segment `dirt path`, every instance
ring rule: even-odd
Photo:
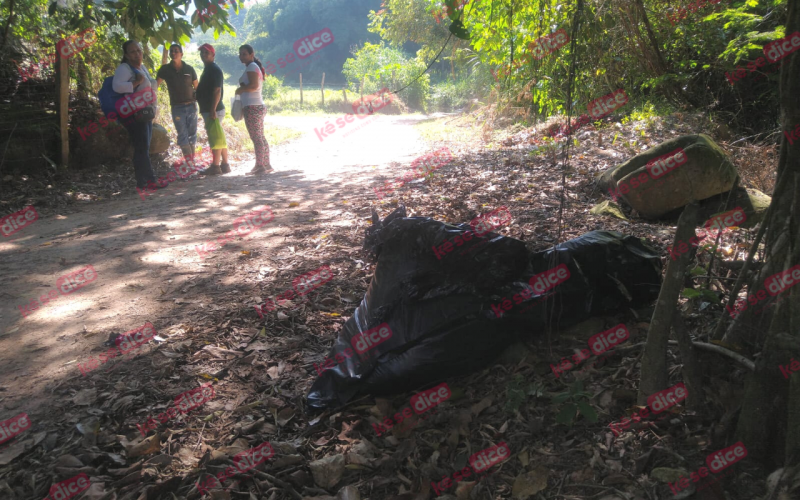
[[[321,231],[320,224],[353,224],[353,214],[343,213],[342,206],[347,197],[368,195],[380,174],[398,173],[408,163],[427,149],[411,125],[425,117],[379,116],[364,120],[364,127],[343,137],[362,123],[349,124],[321,142],[313,129],[325,126],[325,117],[272,117],[271,122],[305,132],[301,138],[271,151],[275,173],[259,179],[243,175],[254,165],[252,161],[232,165],[232,173],[223,177],[179,181],[143,200],[135,193],[124,193],[119,199],[83,205],[68,215],[45,216],[0,243],[0,292],[4,300],[0,306],[0,362],[2,378],[2,419],[26,411],[35,425],[38,416],[45,417],[52,392],[67,381],[83,377],[77,365],[108,349],[102,346],[111,333],[122,333],[152,322],[157,331],[221,306],[207,301],[184,299],[201,288],[237,290],[244,280],[252,283],[270,273],[268,261],[290,246],[297,235]],[[202,261],[194,248],[231,230],[234,220],[261,205],[271,205],[275,220],[244,238],[238,237]],[[68,295],[61,295],[24,316],[18,307],[55,289],[60,276],[80,270],[89,264],[96,270],[97,280]],[[237,269],[233,274],[220,271],[225,267]]]

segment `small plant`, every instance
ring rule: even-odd
[[[540,382],[535,382],[528,384],[524,384],[524,377],[518,374],[508,383],[506,394],[507,399],[506,406],[507,411],[516,412],[526,400],[527,396],[542,397],[544,388]]]
[[[541,145],[536,149],[530,152],[533,156],[542,154],[545,155],[554,155],[558,148],[558,144],[556,140],[548,136],[546,136],[541,138]]]
[[[594,423],[598,420],[596,412],[589,401],[591,394],[583,390],[583,382],[577,381],[569,387],[567,392],[559,394],[552,398],[552,403],[563,404],[558,414],[555,418],[556,422],[572,427],[573,424],[578,414],[583,415],[589,422]]]

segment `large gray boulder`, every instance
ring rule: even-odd
[[[116,121],[102,120],[98,111],[96,121],[85,124],[71,124],[71,160],[88,165],[117,162],[133,157],[133,149],[129,140],[127,130]],[[150,155],[166,152],[169,147],[170,138],[167,130],[159,124],[153,124],[150,149]]]
[[[608,170],[601,176],[600,186],[604,193],[614,198],[622,198],[643,216],[650,218],[660,217],[695,200],[703,200],[728,191],[732,188],[738,174],[735,167],[722,150],[710,137],[704,134],[677,137],[665,142],[630,159],[624,163]]]

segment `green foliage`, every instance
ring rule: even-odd
[[[433,58],[438,50],[442,47],[449,36],[447,28],[441,23],[441,18],[435,15],[437,8],[431,8],[428,0],[385,0],[383,4],[384,8],[377,12],[372,11],[369,16],[370,22],[369,31],[380,35],[382,39],[387,41],[393,46],[401,47],[407,42],[422,45],[418,55],[428,61]]]
[[[535,117],[564,113],[570,62],[576,60],[572,107],[576,116],[586,111],[589,102],[621,87],[635,101],[637,97],[652,96],[665,99],[672,106],[711,106],[735,120],[747,120],[749,125],[771,128],[777,115],[777,72],[762,79],[729,85],[724,73],[759,57],[765,44],[785,35],[785,28],[779,24],[785,19],[786,1],[711,3],[696,11],[686,11],[681,19],[674,17],[687,2],[672,3],[644,0],[643,4],[652,32],[641,21],[631,24],[631,19],[640,19],[642,14],[636,2],[609,2],[586,0],[581,16],[581,26],[573,41],[540,59],[529,57],[532,42],[563,28],[572,38],[576,4],[553,0],[471,0],[457,12],[447,12],[451,20],[459,19],[470,34],[470,46],[483,66],[497,75],[500,100],[523,100]],[[412,18],[420,9],[402,11],[398,6],[399,21],[385,20],[386,38],[394,43],[420,37],[431,20]],[[428,12],[436,12],[445,4],[452,6],[456,0],[428,0]],[[411,34],[403,39],[403,29]],[[630,112],[632,104],[620,113]],[[647,127],[652,120],[644,117]]]
[[[340,74],[342,65],[350,54],[350,48],[366,41],[378,42],[378,36],[369,33],[367,17],[370,10],[380,8],[381,0],[275,0],[254,4],[248,11],[243,25],[248,36],[241,43],[250,43],[265,66],[271,63],[277,67],[274,76],[279,77],[292,73],[293,82],[297,80],[298,69],[308,60],[298,59],[296,55],[293,64],[286,60],[287,54],[295,52],[292,44],[306,36],[311,35],[325,28],[330,28],[335,41],[319,51],[321,57],[302,70],[304,81],[321,82],[322,73],[326,72],[326,82],[333,84],[343,83]]]
[[[583,390],[583,382],[577,381],[569,387],[567,392],[556,395],[552,399],[553,403],[562,405],[560,410],[555,419],[557,423],[567,425],[571,427],[578,415],[583,415],[589,422],[594,423],[597,421],[597,414],[590,402],[591,394]]]
[[[262,96],[266,99],[273,99],[278,96],[279,92],[282,88],[282,84],[281,80],[271,75],[267,74],[264,79],[262,86]]]
[[[682,296],[689,299],[700,298],[708,302],[716,304],[720,303],[721,299],[719,295],[715,292],[704,287],[700,287],[695,289],[689,288],[684,288],[681,293]]]
[[[544,393],[544,386],[539,382],[534,382],[527,384],[524,383],[524,377],[518,373],[508,384],[506,394],[506,410],[512,412],[516,412],[526,400],[528,396],[541,397]]]
[[[449,111],[463,107],[468,103],[470,96],[469,94],[470,86],[467,80],[462,79],[457,81],[446,81],[433,85],[431,91],[431,104],[433,110],[442,111]]]
[[[359,91],[362,79],[364,79],[364,95],[373,94],[381,89],[381,80],[388,86],[392,86],[391,90],[405,86],[425,71],[425,63],[418,59],[406,59],[400,50],[388,47],[383,44],[375,44],[365,43],[361,49],[355,52],[354,57],[347,60],[344,65],[342,72],[347,80],[350,89],[355,92]],[[400,98],[412,108],[421,109],[426,108],[430,84],[430,78],[429,74],[424,74],[405,89],[399,93]]]

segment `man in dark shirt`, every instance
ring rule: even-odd
[[[199,47],[201,58],[205,66],[196,93],[200,111],[208,136],[209,144],[213,157],[212,165],[200,173],[204,175],[218,175],[229,172],[227,145],[225,135],[220,123],[225,115],[225,108],[223,102],[223,88],[224,76],[222,70],[214,63],[215,49],[209,44],[204,44]]]
[[[162,82],[166,81],[170,101],[172,118],[178,136],[177,141],[187,162],[194,166],[194,153],[197,136],[197,109],[194,91],[198,85],[197,75],[193,67],[186,63],[182,62],[182,47],[178,44],[172,44],[169,53],[172,60],[169,64],[161,66],[157,73],[157,85],[160,86]]]

